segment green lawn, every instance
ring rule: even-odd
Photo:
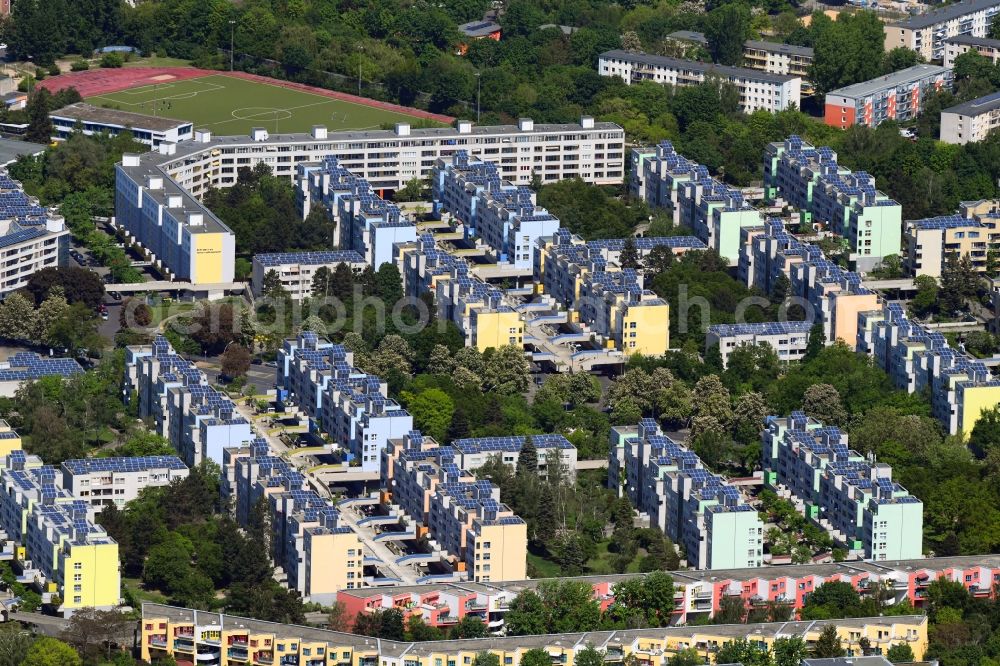
[[[88,98],[87,102],[98,106],[191,121],[198,127],[223,135],[245,134],[255,127],[262,127],[273,133],[307,132],[315,125],[322,125],[334,130],[376,128],[384,124],[404,121],[414,123],[418,119],[404,114],[281,87],[273,84],[255,82],[218,74],[195,79],[145,86]]]
[[[123,583],[126,588],[130,590],[134,598],[142,602],[146,602],[164,604],[168,604],[168,598],[164,595],[156,591],[142,589],[141,580],[134,578],[123,578]]]
[[[124,63],[124,67],[187,67],[191,64],[189,60],[168,57],[156,56],[135,58]],[[100,63],[99,58],[93,62]]]

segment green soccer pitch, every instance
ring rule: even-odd
[[[387,123],[406,122],[422,126],[440,124],[402,113],[266,83],[222,75],[210,75],[204,77],[144,86],[86,98],[86,102],[96,106],[194,122],[195,129],[206,129],[217,135],[248,134],[252,128],[261,127],[272,133],[308,132],[315,125],[327,126],[331,131],[351,129],[373,129]]]

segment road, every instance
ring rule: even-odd
[[[45,615],[39,613],[15,612],[10,615],[10,619],[33,625],[38,633],[46,636],[57,637],[69,626],[69,621],[63,618]]]
[[[372,530],[356,525],[359,518],[353,509],[341,510],[341,516],[347,525],[356,533],[368,552],[382,561],[381,568],[391,576],[399,579],[408,585],[416,584],[417,574],[411,567],[397,565],[395,561],[398,555],[394,553],[383,543],[374,541]],[[307,471],[301,458],[288,456],[289,449],[276,435],[272,435],[264,428],[254,426],[257,433],[266,440],[272,453],[288,460],[304,475],[312,488],[322,497],[332,500],[333,498],[328,486],[314,474]],[[253,409],[242,400],[236,402],[236,410],[250,423],[254,423]],[[274,383],[274,375],[270,374],[271,382]]]

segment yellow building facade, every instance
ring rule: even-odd
[[[481,650],[498,655],[501,664],[517,666],[528,649],[543,649],[559,666],[573,666],[576,654],[590,645],[604,652],[607,665],[621,664],[633,655],[642,666],[665,666],[673,655],[692,648],[707,660],[713,660],[715,652],[728,642],[743,639],[770,649],[779,637],[799,636],[812,645],[828,625],[834,625],[842,645],[849,655],[861,655],[861,641],[866,638],[871,649],[885,655],[894,644],[909,644],[916,661],[922,660],[928,647],[926,616],[909,616],[741,625],[726,625],[611,631],[470,640],[411,642],[380,641],[368,637],[308,627],[287,625],[145,603],[141,623],[141,657],[145,662],[167,657],[196,662],[211,660],[221,666],[252,665],[267,666],[297,657],[297,663],[313,666],[442,666],[449,664],[471,664]]]

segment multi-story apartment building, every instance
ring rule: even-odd
[[[535,265],[535,281],[554,302],[575,314],[575,322],[584,326],[597,337],[602,346],[612,347],[628,354],[663,355],[669,347],[669,305],[653,292],[644,288],[642,273],[634,269],[623,269],[617,264],[625,241],[596,241],[585,243],[562,228],[555,236],[539,243]],[[636,239],[637,252],[642,258],[658,245],[676,248],[677,253],[701,244],[696,239],[680,237],[659,239],[654,238]]]
[[[675,584],[675,607],[671,624],[699,624],[713,617],[721,610],[723,602],[735,598],[742,600],[747,610],[760,609],[772,604],[789,607],[793,621],[812,592],[826,582],[841,582],[852,586],[863,599],[879,593],[887,605],[907,603],[916,608],[926,607],[928,585],[937,580],[949,580],[963,585],[973,597],[983,599],[995,598],[994,585],[1000,578],[1000,556],[980,555],[876,562],[857,560],[839,563],[780,565],[758,568],[695,571],[683,570],[669,572]],[[543,579],[472,584],[461,582],[343,590],[337,596],[349,618],[393,608],[399,609],[408,617],[417,616],[429,625],[445,629],[468,617],[480,619],[494,633],[502,633],[506,615],[514,598],[522,591],[536,590]],[[619,583],[643,579],[644,574],[609,574],[562,578],[592,586],[594,600],[605,610],[615,603],[615,588]]]
[[[847,434],[832,426],[825,426],[800,412],[793,412],[788,418],[768,417],[762,439],[762,460],[766,484],[780,493],[789,493],[806,517],[828,530],[837,541],[868,559],[878,561],[916,558],[922,556],[922,503],[891,478],[891,467],[883,463],[872,463],[848,447]]]
[[[454,440],[450,445],[455,451],[455,462],[460,468],[471,472],[478,469],[491,460],[498,459],[511,468],[515,467],[521,450],[528,438],[523,436],[469,438]],[[560,478],[572,480],[576,474],[577,450],[565,437],[559,434],[530,435],[531,441],[537,452],[538,473],[547,478],[552,470],[557,467]]]
[[[156,149],[163,143],[173,144],[193,138],[193,124],[188,121],[181,121],[164,117],[157,117],[126,111],[98,107],[81,101],[50,112],[54,137],[63,141],[77,131],[89,136],[103,134],[115,136],[127,131],[131,133],[135,140]]]
[[[709,625],[492,638],[488,641],[452,640],[413,643],[373,639],[369,637],[297,625],[287,625],[216,613],[145,603],[140,628],[140,656],[144,661],[155,662],[168,656],[197,663],[267,665],[272,663],[339,664],[354,666],[433,666],[438,663],[470,664],[481,651],[488,651],[508,666],[519,666],[523,655],[531,649],[542,650],[562,665],[574,666],[576,654],[591,646],[601,651],[608,666],[618,666],[634,658],[653,666],[665,666],[673,655],[692,648],[706,661],[726,642],[748,639],[748,625]],[[909,644],[915,659],[922,659],[928,644],[926,616],[901,616],[750,625],[750,639],[769,651],[777,639],[799,636],[808,644],[814,643],[828,626],[835,626],[838,638],[851,654],[860,655],[862,638],[874,650],[884,654],[893,644]]]
[[[380,465],[380,454],[389,439],[402,437],[413,429],[413,417],[388,396],[386,384],[376,376],[366,374],[352,365],[353,355],[341,345],[334,345],[310,331],[303,331],[297,338],[285,340],[277,358],[277,387],[287,392],[285,400],[294,404],[302,411],[345,452],[349,461],[356,461],[363,472],[378,472]]]
[[[73,375],[83,373],[83,369],[75,359],[67,358],[56,358],[44,357],[34,352],[19,351],[8,357],[6,361],[0,361],[0,396],[7,397],[13,397],[19,388],[25,383],[49,376],[57,376],[67,378]]]
[[[222,465],[224,448],[241,445],[255,438],[251,424],[237,413],[235,406],[227,396],[210,386],[206,377],[193,363],[177,355],[164,336],[157,336],[151,345],[127,347],[126,352],[126,370],[125,383],[128,401],[137,400],[139,417],[154,419],[157,433],[167,438],[187,465],[196,466],[204,460],[211,460]]]
[[[315,274],[320,268],[325,268],[332,273],[341,264],[347,264],[353,272],[360,272],[368,265],[363,256],[354,250],[336,250],[332,251],[320,251],[258,254],[253,256],[252,265],[251,288],[255,297],[260,297],[263,292],[265,276],[273,270],[278,277],[281,285],[294,301],[300,301],[305,298],[316,296],[313,292],[313,281]]]
[[[598,71],[601,76],[617,76],[630,85],[637,82],[646,80],[673,86],[697,85],[713,78],[734,85],[739,93],[741,109],[748,114],[759,109],[774,112],[798,106],[800,102],[802,78],[770,73],[753,69],[741,68],[619,50],[603,52],[599,57]]]
[[[735,324],[719,324],[709,326],[706,333],[706,349],[717,345],[721,355],[723,367],[727,366],[729,357],[734,350],[744,345],[757,345],[766,344],[774,350],[781,361],[800,360],[805,353],[813,321],[785,321],[783,322],[770,322]]]
[[[0,169],[0,259],[3,263],[3,270],[0,274],[0,298],[27,285],[29,279],[36,271],[67,264],[70,233],[63,217],[38,205],[37,199],[26,196],[20,183],[9,177],[6,169]]]
[[[988,253],[1000,251],[1000,212],[997,201],[961,202],[959,214],[907,221],[904,226],[903,247],[903,266],[913,275],[929,275],[939,279],[949,257],[963,258],[968,257],[977,271],[984,272],[988,269]]]
[[[247,136],[213,137],[210,132],[196,132],[194,140],[161,145],[159,152],[126,156],[116,170],[116,217],[119,223],[171,276],[200,284],[229,283],[233,278],[234,245],[231,231],[198,201],[208,189],[230,187],[236,183],[238,170],[266,163],[275,175],[294,179],[299,163],[319,163],[328,157],[336,157],[341,167],[368,183],[376,193],[399,189],[412,179],[428,177],[436,159],[465,149],[470,155],[499,164],[502,178],[519,185],[529,184],[534,174],[546,183],[574,177],[599,185],[619,184],[624,176],[624,129],[612,123],[598,123],[586,116],[578,123],[536,125],[529,119],[523,119],[515,126],[478,127],[467,121],[458,121],[454,128],[411,129],[407,123],[398,124],[394,130],[329,132],[322,126],[307,134],[283,134],[272,137],[264,130],[256,130]]]
[[[676,543],[684,546],[688,564],[699,569],[718,569],[762,566],[763,562],[763,543],[762,524],[756,511],[744,501],[738,489],[705,468],[697,455],[664,435],[654,420],[645,418],[636,426],[618,426],[611,429],[608,486],[627,497],[639,511]]]
[[[188,468],[177,456],[138,456],[130,457],[90,458],[69,460],[62,462],[62,486],[74,497],[88,502],[95,512],[104,507],[114,505],[121,509],[126,502],[136,499],[144,488],[167,486],[176,480],[186,478],[190,472]]]
[[[1000,400],[1000,381],[994,379],[988,368],[980,361],[949,346],[942,333],[928,330],[908,318],[902,306],[891,302],[880,309],[859,313],[857,346],[859,350],[872,356],[876,365],[888,374],[898,388],[911,392],[930,391],[932,414],[941,421],[946,433],[968,435],[983,411],[993,408]]]
[[[920,114],[924,99],[930,94],[951,88],[952,73],[949,68],[927,64],[919,64],[869,81],[854,84],[826,93],[825,102],[824,120],[827,125],[843,129],[858,124],[874,128],[886,120],[906,121]]]
[[[769,201],[779,197],[798,210],[802,223],[820,222],[847,240],[851,249],[850,257],[859,271],[867,271],[879,264],[885,256],[898,255],[901,249],[902,210],[900,205],[875,188],[875,178],[864,172],[853,172],[838,165],[836,153],[828,147],[814,147],[795,135],[767,146],[764,157],[765,196]]]
[[[472,158],[464,151],[459,151],[453,157],[437,159],[431,178],[435,210],[451,213],[463,224],[466,237],[479,237],[491,248],[498,263],[509,264],[517,268],[531,268],[535,244],[539,238],[553,235],[560,227],[559,219],[535,204],[535,192],[526,186],[516,186],[501,179],[499,169],[495,164]]]
[[[1000,58],[1000,40],[983,37],[976,37],[969,34],[961,34],[944,40],[945,47],[943,61],[943,66],[953,68],[957,57],[969,51],[973,51],[988,59],[995,65]]]
[[[343,520],[337,507],[310,488],[305,477],[291,464],[279,457],[271,455],[266,440],[256,439],[246,447],[225,449],[223,468],[222,495],[231,505],[238,523],[246,527],[258,502],[266,502],[271,518],[271,556],[286,576],[288,587],[299,592],[305,600],[328,605],[333,603],[338,591],[358,588],[368,584],[364,574],[364,546],[357,535]]]
[[[985,140],[990,133],[1000,126],[1000,93],[995,92],[988,95],[960,104],[947,108],[941,112],[940,140],[947,143],[958,144],[963,144]]]
[[[19,581],[37,585],[43,592],[43,602],[61,598],[60,612],[67,615],[84,608],[112,609],[120,604],[120,582],[118,545],[103,528],[89,520],[90,505],[86,500],[76,499],[65,489],[58,485],[59,469],[44,465],[40,458],[16,449],[0,462],[0,483],[3,491],[0,500],[0,521],[9,549],[22,571]]]
[[[316,205],[323,205],[334,220],[339,249],[354,251],[362,255],[365,261],[375,269],[393,260],[393,244],[411,242],[416,239],[416,226],[396,205],[383,199],[368,182],[343,167],[336,156],[328,156],[319,164],[299,164],[296,168],[298,201],[304,216]]]
[[[756,40],[747,40],[744,44],[742,65],[747,68],[754,69],[774,74],[795,76],[808,79],[814,56],[813,48],[775,42]],[[707,49],[708,41],[703,33],[689,30],[679,30],[667,35],[667,39],[696,45]]]
[[[391,499],[422,527],[417,534],[425,533],[449,554],[446,559],[456,572],[464,572],[470,581],[481,582],[523,579],[526,575],[527,524],[508,507],[499,501],[499,489],[487,480],[477,480],[475,476],[456,465],[456,449],[439,446],[437,442],[415,430],[398,439],[391,439],[382,454],[382,480]]]
[[[945,56],[947,39],[960,35],[969,35],[973,37],[986,37],[993,17],[1000,9],[1000,3],[996,0],[966,0],[910,17],[900,22],[886,24],[884,28],[884,47],[887,52],[900,46],[916,51],[927,61],[942,60]]]
[[[829,342],[839,340],[854,348],[858,332],[858,313],[879,307],[878,294],[862,286],[859,274],[842,269],[826,259],[819,247],[799,241],[785,230],[781,220],[771,219],[762,227],[744,229],[744,245],[738,271],[741,280],[749,287],[755,287],[768,294],[781,274],[790,280],[789,297],[805,309],[806,321],[823,324],[824,338]]]
[[[710,176],[707,168],[680,155],[669,141],[663,141],[656,148],[655,155],[642,160],[643,199],[652,206],[663,207],[672,210],[674,223],[689,226],[706,245],[714,249],[732,265],[736,264],[739,254],[740,228],[748,226],[759,226],[762,222],[761,216],[744,197],[740,190],[733,188]],[[639,178],[637,170],[633,170],[633,178]]]

